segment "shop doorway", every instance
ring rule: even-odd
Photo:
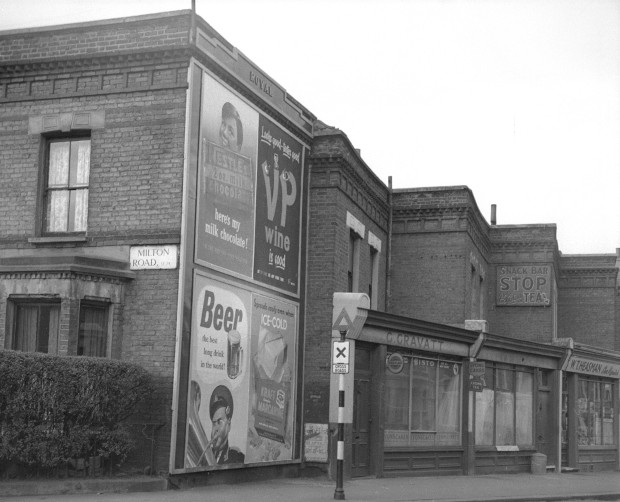
[[[536,447],[537,451],[547,456],[547,464],[552,465],[556,461],[557,453],[554,448],[556,443],[555,436],[554,407],[552,387],[551,385],[553,380],[551,371],[540,369],[538,376],[538,394],[537,399],[538,409],[536,415]]]
[[[370,475],[370,433],[371,421],[370,404],[371,360],[369,348],[357,346],[355,350],[355,362],[354,385],[353,408],[352,439],[352,477],[361,477]]]

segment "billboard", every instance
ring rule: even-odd
[[[188,172],[185,199],[188,208],[181,266],[182,281],[179,306],[174,422],[175,433],[171,450],[171,470],[176,473],[209,470],[273,462],[299,461],[300,457],[300,429],[296,423],[300,326],[302,319],[300,271],[302,267],[305,174],[304,165],[307,146],[197,63],[190,73],[190,111],[188,115]]]
[[[296,350],[298,327],[298,307],[293,303],[228,284],[197,273],[194,278],[192,331],[189,366],[185,455],[184,464],[185,469],[201,469],[216,468],[223,465],[242,465],[293,459],[295,398]]]
[[[196,263],[263,284],[295,295],[299,293],[300,246],[303,182],[304,146],[288,133],[260,113],[205,72],[203,72],[200,119],[199,164],[198,169],[195,258]]]

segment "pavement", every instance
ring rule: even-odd
[[[583,500],[597,500],[620,501],[620,471],[594,473],[498,474],[474,476],[408,477],[390,478],[358,478],[344,481],[344,500],[355,501],[399,502],[419,501],[452,502],[529,502]],[[29,501],[70,502],[95,500],[99,502],[138,502],[169,501],[180,502],[231,501],[266,502],[334,500],[336,483],[328,478],[282,478],[231,484],[220,484],[173,490],[165,478],[149,477],[145,476],[126,479],[86,479],[71,481],[56,480],[19,482],[0,481],[0,497],[3,502],[25,502]],[[11,493],[10,486],[21,489],[21,494]]]

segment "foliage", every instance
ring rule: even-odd
[[[98,456],[123,460],[133,445],[123,421],[135,411],[139,402],[151,393],[152,384],[148,373],[140,366],[124,362],[100,358],[55,356],[44,354],[9,351],[0,351],[0,462],[8,462],[52,468],[65,464],[71,459]]]

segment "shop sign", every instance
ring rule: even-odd
[[[395,374],[399,374],[403,370],[404,366],[404,359],[401,354],[396,352],[389,355],[386,360],[386,365],[389,371]]]
[[[176,269],[177,265],[177,258],[178,254],[176,245],[157,245],[151,246],[148,245],[144,246],[132,246],[130,249],[130,270],[162,269]]]
[[[497,275],[496,300],[498,306],[549,306],[551,302],[551,267],[547,265],[524,265],[512,266],[497,266]]]
[[[616,364],[605,362],[597,361],[572,355],[568,362],[566,370],[572,372],[593,375],[611,378],[620,378],[620,364]]]
[[[358,339],[370,342],[415,350],[437,353],[448,354],[467,357],[469,353],[468,344],[442,340],[412,333],[407,333],[392,331],[388,331],[376,328],[368,327],[364,327]]]
[[[473,361],[469,363],[469,390],[475,392],[482,392],[484,387],[484,377],[486,369],[484,361]]]

